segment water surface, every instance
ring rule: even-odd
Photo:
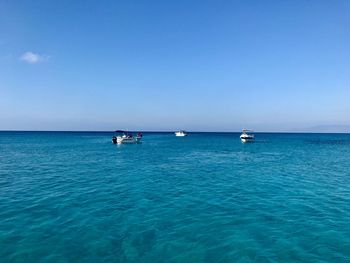
[[[0,132],[0,262],[167,262],[171,263],[194,262],[350,262],[350,134],[278,134],[256,133],[256,143],[242,144],[237,133],[196,133],[182,139],[169,133],[145,133],[142,144],[116,146],[111,143],[111,133],[25,132]]]

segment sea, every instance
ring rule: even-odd
[[[191,133],[186,137],[175,137],[173,133],[144,133],[142,144],[128,145],[115,145],[111,143],[112,132],[7,132],[0,132],[0,263],[83,262],[199,263],[258,262],[350,262],[350,134],[255,133],[255,143],[241,143],[238,133]]]

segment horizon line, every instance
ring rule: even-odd
[[[75,133],[84,132],[109,133],[113,133],[116,131],[114,130],[110,131],[106,130],[14,130],[1,130],[0,128],[0,132],[68,132]],[[290,133],[295,134],[299,133],[316,134],[350,134],[350,130],[349,132],[338,131],[340,132],[332,131],[333,132],[325,131],[254,131],[254,133]],[[194,131],[186,130],[186,132],[191,133],[240,133],[243,131]],[[155,133],[174,133],[175,131],[176,130],[166,131],[144,130],[128,130],[126,131],[133,132]]]

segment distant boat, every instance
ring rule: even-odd
[[[114,137],[113,135],[112,142],[115,144],[132,144],[141,143],[142,135],[143,134],[139,132],[135,137],[132,133],[126,131],[118,130],[116,130],[115,133],[116,133]]]
[[[240,136],[241,141],[245,143],[246,142],[252,142],[254,141],[254,137],[253,130],[249,130],[245,129],[242,132],[242,134]]]
[[[180,137],[188,136],[186,135],[188,134],[184,131],[183,130],[175,132],[175,136]]]

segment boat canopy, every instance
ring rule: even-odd
[[[124,130],[115,130],[115,133],[121,133],[126,135],[130,135],[133,134],[129,132]]]
[[[245,133],[253,133],[253,130],[245,129],[243,129],[242,132]]]

